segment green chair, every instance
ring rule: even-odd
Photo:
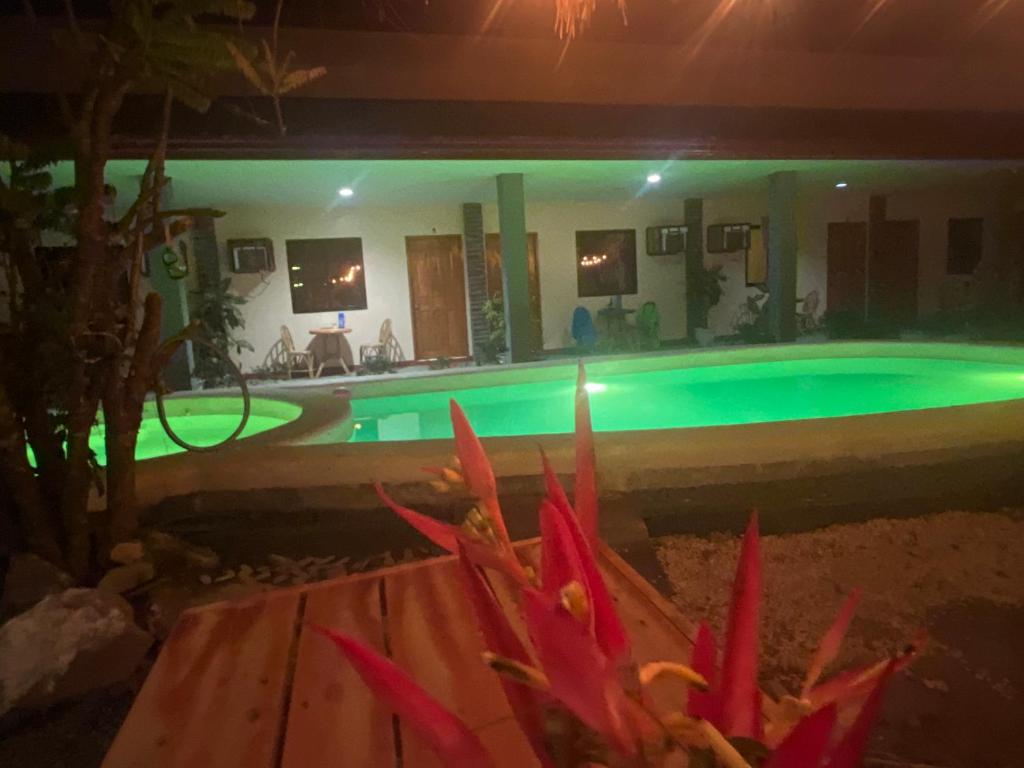
[[[646,346],[656,348],[660,346],[660,314],[655,302],[649,301],[642,305],[637,314],[635,322],[640,341]]]

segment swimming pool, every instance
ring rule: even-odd
[[[222,441],[237,428],[242,414],[243,402],[241,397],[219,396],[167,398],[165,404],[168,422],[176,434],[191,445],[208,446]],[[295,404],[267,398],[252,398],[250,416],[239,440],[282,426],[296,419],[302,412],[302,408]],[[183,449],[170,440],[159,421],[154,402],[146,402],[136,448],[136,459],[143,460],[183,452]],[[106,463],[103,426],[101,422],[90,433],[90,445],[101,465]]]
[[[813,350],[797,350],[791,358],[744,362],[758,353],[748,350],[715,353],[725,364],[693,364],[699,355],[682,356],[659,363],[659,369],[630,372],[621,368],[594,366],[589,374],[593,428],[600,432],[736,425],[879,414],[1024,399],[1024,355],[1015,349],[977,348],[966,345],[908,345],[904,347],[866,344],[862,345],[823,345]],[[481,437],[569,433],[573,428],[573,380],[570,368],[559,378],[353,398],[351,427],[342,438],[352,442],[410,441],[452,437],[448,408],[449,397],[458,400]],[[764,355],[786,355],[785,348],[775,348]]]

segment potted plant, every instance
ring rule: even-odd
[[[705,347],[710,345],[714,339],[714,335],[708,327],[708,317],[710,309],[718,304],[723,294],[722,284],[728,279],[722,272],[722,265],[716,265],[707,269],[703,264],[690,275],[689,300],[697,303],[698,326],[693,329],[693,335],[699,346]]]
[[[484,345],[480,362],[486,364],[505,363],[507,354],[505,317],[502,297],[500,293],[496,294],[485,302],[482,309],[488,326],[488,336],[487,341]]]

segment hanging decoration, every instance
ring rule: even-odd
[[[588,26],[597,4],[597,0],[555,0],[556,6],[556,12],[555,29],[560,38],[570,40],[574,38]],[[623,24],[628,24],[626,0],[615,0],[623,19]]]
[[[175,250],[168,227],[165,223],[165,244],[160,257],[169,278],[173,280],[182,280],[189,274],[189,269],[187,249],[187,244],[183,241],[179,243],[179,250]]]

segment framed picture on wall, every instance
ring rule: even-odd
[[[361,238],[327,238],[319,239],[287,240],[286,246],[289,280],[293,312],[297,314],[343,310],[367,309],[367,298]]]
[[[576,231],[576,258],[578,289],[578,297],[611,296],[636,294],[638,290],[636,254],[636,231],[632,229]]]

